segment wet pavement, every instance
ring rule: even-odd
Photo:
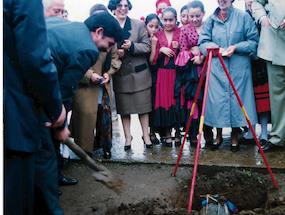
[[[168,147],[162,144],[154,145],[153,149],[147,149],[144,145],[142,138],[142,133],[140,123],[137,115],[131,115],[131,134],[133,138],[131,145],[131,150],[125,151],[124,148],[125,140],[121,121],[119,115],[117,120],[113,120],[113,138],[112,157],[108,162],[136,163],[159,164],[176,165],[178,155],[179,154],[180,146],[176,146]],[[215,151],[205,148],[205,141],[202,137],[199,159],[199,165],[198,169],[204,166],[210,167],[221,168],[223,169],[229,167],[246,168],[263,170],[267,171],[266,166],[262,157],[258,150],[257,146],[251,145],[241,145],[240,152],[230,152],[230,136],[231,128],[223,128],[223,142],[219,149]],[[265,155],[273,172],[285,172],[285,148],[281,151],[278,151],[267,153]],[[182,155],[179,164],[193,166],[195,157],[196,148],[191,147],[188,140],[184,145]],[[260,125],[256,125],[257,138],[260,133]],[[272,125],[268,124],[268,130],[270,131]]]

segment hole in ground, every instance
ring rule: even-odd
[[[191,175],[190,180],[184,181],[180,181],[178,186],[168,198],[162,197],[154,199],[146,199],[136,204],[126,204],[122,203],[119,207],[107,210],[106,215],[129,215],[133,214],[140,215],[204,215],[206,214],[202,207],[202,202],[206,198],[200,196],[208,194],[223,196],[235,205],[238,209],[238,214],[248,215],[267,214],[285,215],[285,201],[283,198],[278,200],[275,197],[280,194],[275,188],[272,188],[269,176],[254,172],[250,170],[244,170],[242,171],[234,169],[229,171],[219,172],[215,172],[215,170],[211,170],[204,174],[197,174],[196,184],[195,189],[192,210],[191,214],[187,211],[189,199],[189,195],[191,184]]]
[[[209,194],[213,195],[217,195],[221,198],[224,197],[234,204],[238,209],[239,211],[246,210],[252,210],[256,208],[265,208],[266,203],[268,194],[267,187],[268,186],[264,179],[263,175],[249,171],[245,171],[232,170],[225,172],[210,172],[206,175],[197,174],[193,203],[192,209],[198,211],[202,210],[202,201],[206,199],[205,195]],[[183,207],[188,206],[190,189],[191,185],[191,180],[186,182],[184,186],[180,191],[180,192],[175,199],[174,205],[179,208]]]

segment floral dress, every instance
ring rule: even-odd
[[[190,50],[192,47],[197,46],[199,37],[195,27],[190,23],[182,27],[181,26],[180,41],[180,52],[177,58],[175,63],[177,66],[180,74],[180,78],[177,77],[176,83],[177,89],[182,86],[184,90],[184,95],[185,103],[187,110],[187,117],[189,116],[193,103],[196,93],[202,69],[202,65],[193,65],[191,59],[195,56]],[[191,124],[191,128],[190,135],[193,137],[197,135],[197,123],[199,115],[199,110],[196,105],[193,116],[193,120]],[[198,104],[202,103],[203,90],[201,89],[198,99]],[[178,95],[179,91],[180,90],[176,90]],[[199,52],[199,57],[201,54]],[[195,127],[195,129],[192,128]],[[187,124],[187,119],[186,122]]]

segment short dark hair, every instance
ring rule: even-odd
[[[183,11],[188,9],[188,6],[186,5],[184,5],[181,9],[180,13],[184,12]]]
[[[112,11],[116,9],[117,5],[123,0],[109,0],[108,8]],[[132,5],[130,1],[128,0],[127,0],[128,6],[130,11],[132,9]]]
[[[162,17],[163,16],[165,12],[172,12],[174,15],[176,20],[177,18],[177,11],[172,7],[168,7],[164,9],[162,13]]]
[[[117,20],[108,12],[99,12],[101,13],[96,13],[85,20],[84,22],[90,31],[91,31],[95,32],[97,28],[101,27],[104,29],[103,34],[105,36],[109,37],[113,37],[115,40],[117,42],[122,40],[122,30]]]
[[[101,4],[95,4],[95,5],[91,7],[90,12],[90,17],[92,15],[97,11],[104,11],[108,12],[108,10],[105,5]]]
[[[205,11],[204,10],[204,6],[202,2],[198,0],[194,0],[193,2],[192,0],[188,6],[188,10],[191,8],[200,8],[201,12],[204,13]]]

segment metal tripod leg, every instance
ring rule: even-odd
[[[203,71],[200,79],[199,84],[192,107],[189,119],[187,125],[185,133],[178,157],[174,172],[174,177],[176,173],[181,155],[187,134],[189,130],[195,107],[200,90],[202,85],[202,81],[204,77],[207,65],[208,66],[206,79],[204,95],[203,100],[202,111],[200,119],[199,132],[198,137],[198,141],[196,150],[194,166],[193,170],[191,187],[189,200],[188,211],[191,212],[192,208],[194,191],[197,171],[199,157],[200,145],[203,128],[205,112],[207,96],[208,92],[210,73],[211,69],[212,57],[214,56],[218,56],[221,63],[226,74],[240,106],[243,112],[247,122],[253,135],[257,145],[265,163],[267,168],[276,188],[278,189],[278,185],[274,177],[270,167],[263,151],[257,138],[254,130],[250,121],[243,105],[235,87],[227,69],[221,56],[219,52],[219,48],[208,48],[207,51],[207,56],[206,60],[204,64]]]

